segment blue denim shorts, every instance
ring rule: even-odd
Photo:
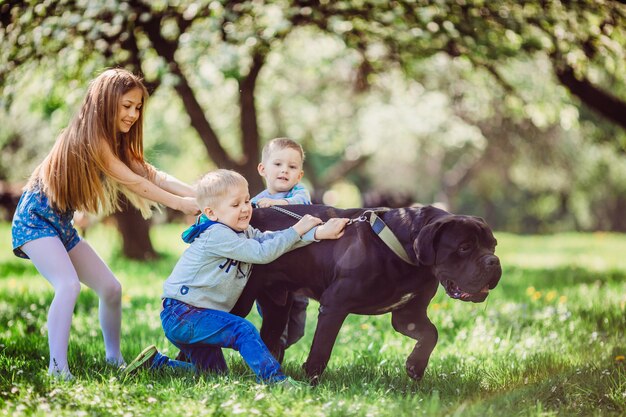
[[[28,259],[28,256],[21,250],[21,246],[30,241],[45,237],[58,237],[64,245],[68,252],[79,243],[80,238],[76,230],[73,225],[73,210],[68,210],[64,212],[60,212],[50,206],[47,196],[38,188],[24,192],[21,197],[13,217],[12,226],[12,245],[14,254],[19,257]]]

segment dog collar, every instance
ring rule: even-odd
[[[369,220],[372,229],[387,246],[399,257],[406,262],[412,265],[418,265],[410,259],[403,246],[399,241],[393,232],[376,213],[372,211]]]

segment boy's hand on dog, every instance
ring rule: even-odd
[[[322,223],[322,220],[309,214],[305,214],[293,227],[300,236],[302,236],[311,229],[316,226]]]
[[[315,233],[315,240],[333,239],[337,239],[341,237],[344,233],[345,227],[349,220],[348,218],[331,218],[325,223],[318,227]]]

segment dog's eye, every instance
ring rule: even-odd
[[[472,248],[472,245],[469,243],[464,243],[466,244],[461,244],[458,249],[458,250],[460,254],[464,254],[470,252]]]

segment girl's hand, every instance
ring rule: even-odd
[[[194,197],[180,197],[180,204],[178,210],[188,215],[196,215],[200,214],[200,209],[196,200]]]
[[[322,220],[316,217],[306,214],[296,223],[293,227],[300,236],[304,235],[307,232],[314,227],[322,223]]]
[[[337,239],[343,236],[345,227],[349,220],[348,218],[331,218],[324,224],[318,227],[315,233],[315,240],[333,239]]]

